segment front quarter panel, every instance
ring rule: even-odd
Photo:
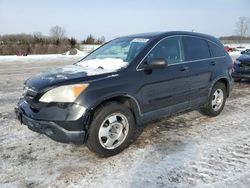
[[[80,105],[85,107],[87,110],[91,110],[95,108],[97,106],[104,101],[113,97],[122,96],[127,96],[133,99],[138,104],[138,108],[140,108],[141,101],[137,92],[139,86],[139,82],[140,82],[136,76],[136,72],[122,72],[124,73],[119,73],[111,75],[103,79],[93,81],[93,82],[89,83],[89,86],[85,92],[84,92],[77,98],[76,103],[80,104]]]

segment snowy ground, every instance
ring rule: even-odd
[[[14,106],[21,94],[24,80],[36,73],[54,67],[73,63],[82,57],[76,56],[62,56],[55,58],[43,56],[39,58],[7,58],[0,57],[0,183],[0,187],[111,187],[214,187],[249,187],[250,182],[250,82],[246,81],[236,85],[232,95],[228,100],[224,110],[220,116],[213,118],[204,117],[196,111],[170,118],[166,118],[148,125],[135,143],[119,155],[105,159],[99,158],[93,154],[84,146],[79,146],[57,143],[44,136],[28,130],[25,126],[21,126],[15,119],[13,111]]]

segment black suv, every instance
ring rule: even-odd
[[[117,38],[105,44],[75,64],[38,74],[28,79],[25,83],[23,94],[15,109],[17,117],[21,123],[25,124],[32,130],[44,134],[57,141],[81,144],[85,143],[90,150],[101,156],[110,156],[120,152],[129,145],[134,138],[135,132],[138,127],[146,122],[176,113],[198,109],[203,114],[210,116],[217,116],[222,110],[233,85],[232,72],[232,60],[219,40],[211,36],[190,32],[163,32],[157,33],[140,34]]]
[[[243,54],[238,58],[236,60],[234,64],[234,71],[232,75],[235,81],[238,82],[242,80],[240,79],[246,79],[250,80],[250,49],[247,50],[240,53]]]

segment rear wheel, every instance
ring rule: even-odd
[[[95,112],[94,117],[89,129],[89,133],[88,138],[86,144],[89,149],[97,154],[102,157],[106,157],[114,155],[122,151],[132,142],[135,129],[135,123],[133,115],[129,108],[121,104],[114,102],[110,102],[101,107]]]
[[[217,82],[214,86],[211,92],[209,97],[208,97],[207,101],[204,106],[200,109],[200,112],[205,115],[211,116],[213,117],[219,115],[223,109],[225,104],[226,98],[226,89],[225,84],[221,82]]]

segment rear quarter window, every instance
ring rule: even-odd
[[[225,56],[225,52],[224,48],[223,48],[212,42],[208,42],[209,47],[211,52],[211,55],[214,57],[218,57]]]
[[[211,57],[210,54],[209,48],[206,40],[200,39],[201,38],[191,37],[184,37],[183,39],[185,51],[185,60],[188,61],[203,59],[209,58]]]

